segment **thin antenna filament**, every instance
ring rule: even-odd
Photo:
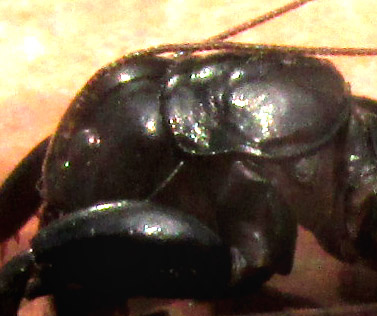
[[[263,15],[227,30],[221,33],[211,37],[205,41],[212,42],[223,41],[238,34],[254,27],[277,17],[295,9],[302,6],[307,3],[315,0],[297,0],[277,9],[271,11]]]
[[[255,44],[232,42],[207,42],[175,44],[167,44],[149,48],[147,49],[138,51],[125,56],[123,58],[129,58],[130,56],[141,55],[152,55],[168,53],[185,53],[200,52],[216,50],[237,50],[245,52],[250,52],[261,53],[271,51],[276,51],[288,53],[294,53],[307,55],[326,56],[377,56],[377,48],[353,48],[319,47],[309,47],[295,46],[275,45]]]

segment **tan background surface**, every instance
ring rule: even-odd
[[[39,141],[51,133],[75,94],[97,69],[128,52],[158,44],[199,41],[246,20],[290,2],[281,0],[225,0],[221,1],[177,0],[124,0],[54,0],[1,0],[0,5],[0,140],[0,181],[4,179],[20,159]],[[373,0],[318,0],[298,10],[252,30],[236,38],[236,40],[257,43],[290,44],[309,46],[366,47],[377,47],[377,3]],[[359,286],[365,282],[364,275],[345,273],[341,264],[326,256],[305,232],[305,245],[300,244],[294,274],[288,278],[277,278],[274,282],[288,291],[315,299],[321,305],[327,306],[339,303],[339,270],[351,285],[342,288]],[[377,98],[377,57],[339,57],[333,59],[351,85],[355,94]],[[183,315],[183,309],[195,311],[192,306],[175,307],[175,315]],[[374,299],[374,288],[361,291]],[[31,316],[30,309],[23,313]]]

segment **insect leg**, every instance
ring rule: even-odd
[[[239,259],[233,262],[233,282],[236,286],[239,281],[246,286],[246,290],[257,281],[259,276],[261,283],[267,280],[273,273],[288,274],[292,267],[293,258],[297,233],[297,220],[295,214],[284,202],[270,182],[262,178],[242,161],[235,161],[233,165],[219,196],[219,206],[218,218],[220,229],[220,233],[226,242],[232,246]]]
[[[376,252],[377,242],[377,236],[376,232],[377,222],[377,169],[376,165],[377,157],[377,101],[365,98],[354,97],[354,105],[349,125],[345,150],[347,165],[347,174],[345,178],[346,196],[345,217],[350,240],[355,242],[355,250],[356,256],[361,256],[373,269],[377,269],[377,256]],[[347,253],[343,256],[347,259]]]
[[[0,188],[0,242],[3,242],[16,233],[38,209],[41,203],[41,198],[37,188],[37,183],[41,177],[42,165],[50,139],[48,137],[39,144],[22,160]]]
[[[26,285],[29,280],[34,260],[33,254],[29,251],[20,254],[11,259],[0,271],[0,314],[3,316],[12,316],[17,315],[17,311],[21,300],[24,296]]]
[[[54,222],[42,229],[32,241],[32,249],[35,254],[37,266],[47,266],[39,277],[39,287],[30,294],[31,298],[50,293],[67,293],[72,297],[72,284],[85,295],[109,294],[119,293],[123,296],[182,297],[210,297],[218,295],[228,286],[230,275],[230,256],[228,247],[224,246],[220,237],[194,217],[179,211],[147,202],[118,200],[83,209]]]

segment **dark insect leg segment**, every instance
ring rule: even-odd
[[[31,242],[37,265],[49,264],[50,268],[44,269],[43,273],[36,278],[41,280],[39,289],[35,288],[30,296],[35,297],[41,294],[53,293],[72,284],[82,285],[88,291],[117,293],[112,289],[134,296],[138,295],[160,297],[198,297],[212,294],[229,283],[230,260],[228,247],[224,246],[219,236],[194,217],[176,210],[146,202],[132,201],[114,201],[83,209],[54,222],[42,229]]]
[[[353,116],[349,125],[349,130],[347,135],[346,150],[345,155],[348,159],[348,172],[345,181],[347,187],[346,212],[346,221],[350,239],[354,242],[357,253],[365,262],[375,269],[377,261],[376,244],[377,246],[377,169],[376,165],[377,159],[377,102],[368,98],[354,97]]]
[[[31,151],[28,156],[22,160],[0,188],[0,243],[4,242],[18,231],[38,209],[42,200],[36,184],[41,179],[42,166],[47,150],[50,138],[46,138]],[[30,277],[34,260],[33,252],[27,251],[16,256],[7,263],[0,271],[0,315],[5,316],[11,316],[16,315],[21,299],[24,297],[26,285]],[[0,247],[4,256],[4,250]]]
[[[232,246],[233,256],[233,276],[232,283],[241,289],[257,288],[274,273],[287,274],[291,271],[297,235],[297,220],[295,214],[277,193],[276,189],[268,180],[264,179],[242,161],[234,161],[229,173],[225,178],[223,186],[219,188],[218,212],[219,230],[224,241]]]
[[[29,280],[34,262],[34,257],[31,251],[27,251],[20,254],[11,259],[0,271],[0,315],[5,316],[12,316],[17,315],[18,308],[21,300],[24,296],[27,282]]]
[[[46,138],[31,151],[29,155],[22,160],[16,168],[6,180],[0,188],[0,242],[3,242],[16,233],[38,209],[41,204],[41,197],[37,187],[37,183],[41,178],[42,166],[47,150],[50,138]]]
[[[115,201],[94,206],[74,213],[54,222],[42,229],[32,241],[32,248],[35,255],[36,272],[33,276],[33,282],[29,285],[27,295],[29,299],[48,294],[53,294],[59,315],[85,315],[89,311],[97,311],[102,316],[111,308],[123,308],[127,298],[136,296],[186,298],[197,298],[214,297],[224,292],[229,283],[231,260],[229,250],[215,233],[193,217],[182,212],[148,202],[130,201]]]

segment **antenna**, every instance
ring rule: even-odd
[[[286,13],[300,7],[309,2],[315,0],[298,0],[289,3],[282,7],[273,10],[269,12],[251,20],[220,33],[207,39],[206,42],[214,42],[223,41],[240,33],[259,25],[264,23]]]
[[[224,50],[228,51],[235,50],[254,53],[269,52],[275,51],[273,52],[293,53],[306,55],[327,56],[377,56],[377,48],[348,48],[326,47],[306,47],[298,46],[276,45],[254,44],[234,42],[206,42],[193,43],[171,44],[165,44],[138,51],[122,57],[126,59],[132,56],[145,55],[155,55],[167,53],[185,53],[200,52],[216,50]]]
[[[285,53],[299,54],[315,56],[377,56],[377,48],[373,48],[317,47],[288,46],[284,45],[272,45],[245,43],[226,41],[225,40],[240,33],[252,28],[302,6],[309,2],[314,0],[296,0],[282,7],[273,10],[267,13],[209,38],[202,42],[195,43],[165,44],[138,51],[123,57],[126,58],[137,55],[153,55],[168,53],[172,53],[189,54],[195,52],[200,52],[216,50],[223,50],[227,51],[236,50],[245,52],[256,53],[277,51]]]

